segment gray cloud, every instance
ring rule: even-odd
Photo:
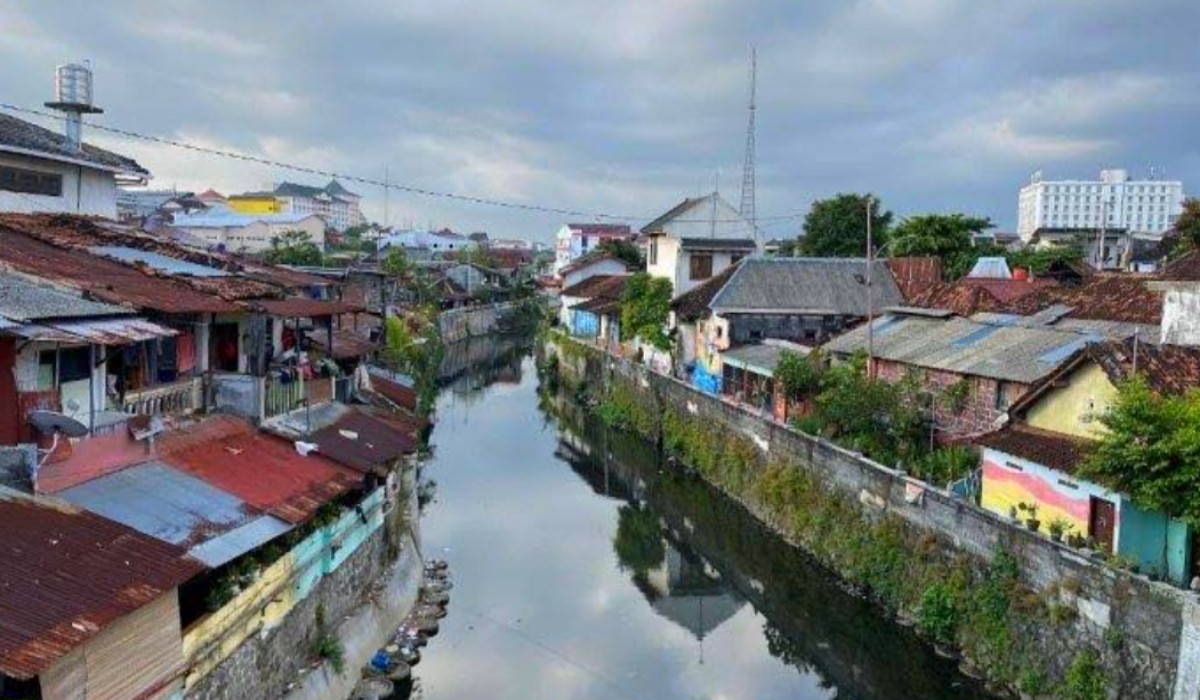
[[[1005,226],[1013,226],[1016,189],[1034,169],[1053,175],[1086,175],[1106,165],[1160,171],[1193,184],[1200,173],[1200,150],[1192,133],[1200,115],[1200,7],[1192,0],[1074,0],[977,3],[954,0],[862,0],[816,3],[685,0],[595,2],[467,1],[383,3],[355,0],[317,6],[293,3],[38,2],[18,0],[2,13],[6,31],[0,61],[6,68],[6,101],[36,106],[49,97],[53,64],[88,57],[97,65],[97,99],[113,125],[370,177],[383,176],[417,186],[569,208],[652,215],[684,196],[710,188],[717,169],[727,197],[736,201],[742,153],[748,48],[757,43],[760,55],[759,210],[763,216],[804,210],[812,199],[845,190],[873,190],[899,213],[955,209],[991,216]],[[295,175],[139,143],[97,139],[140,158],[164,185],[237,191]],[[393,194],[391,219],[548,239],[559,219]],[[371,216],[383,216],[382,194],[366,190]],[[792,233],[791,221],[771,233]]]

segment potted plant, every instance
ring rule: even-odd
[[[1056,542],[1062,542],[1064,533],[1070,528],[1070,523],[1064,519],[1056,517],[1050,520],[1048,527],[1051,539]]]
[[[1028,529],[1035,532],[1039,530],[1041,522],[1037,516],[1038,505],[1034,504],[1030,504],[1025,508],[1028,515],[1025,522]]]
[[[1014,521],[1018,521],[1018,506],[1010,506],[1009,511],[1009,515],[1010,519]]]

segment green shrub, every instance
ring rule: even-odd
[[[1077,655],[1068,669],[1057,696],[1063,700],[1106,700],[1106,680],[1098,659],[1095,653],[1090,650],[1085,650]]]
[[[918,615],[918,623],[921,629],[939,644],[950,644],[954,642],[958,623],[958,610],[954,595],[946,584],[939,582],[929,586],[922,595]]]

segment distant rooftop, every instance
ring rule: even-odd
[[[37,156],[63,162],[76,163],[102,170],[140,177],[148,177],[150,173],[133,159],[84,143],[81,150],[72,145],[64,135],[0,112],[0,151]]]

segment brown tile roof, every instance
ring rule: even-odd
[[[355,408],[330,425],[315,432],[310,440],[318,445],[318,453],[347,466],[365,473],[386,467],[394,460],[416,451],[418,444],[415,432],[416,425],[410,425],[399,416],[389,417],[383,413],[376,415],[369,414],[365,409]]]
[[[599,297],[615,299],[619,298],[624,289],[628,276],[624,275],[597,275],[586,279],[561,291],[561,296],[568,296],[589,299]]]
[[[948,310],[962,316],[968,316],[981,311],[995,311],[1001,308],[1000,302],[987,290],[981,287],[948,283],[940,283],[927,289],[908,301],[913,307],[932,308]]]
[[[579,231],[581,235],[605,237],[630,237],[634,235],[630,226],[625,224],[581,223],[571,223],[567,226],[573,231]]]
[[[1142,342],[1137,346],[1137,361],[1136,374],[1144,378],[1152,390],[1165,394],[1181,394],[1191,389],[1200,387],[1200,347],[1172,345],[1166,344],[1158,345]],[[1133,340],[1096,343],[1087,348],[1088,357],[1098,363],[1115,382],[1134,375],[1134,363]]]
[[[286,299],[257,299],[249,302],[254,306],[274,316],[293,317],[332,316],[362,310],[362,307],[351,303],[295,297]]]
[[[1054,432],[1039,429],[1023,424],[1015,424],[973,439],[973,443],[1061,471],[1072,475],[1086,456],[1090,441]]]
[[[627,270],[629,266],[611,254],[605,253],[592,252],[582,256],[573,262],[563,267],[557,274],[560,278],[593,264],[604,261],[613,261],[623,263]]]
[[[333,348],[331,352],[328,346],[328,332],[324,329],[312,329],[307,331],[306,336],[311,344],[336,359],[347,359],[364,357],[376,351],[380,347],[368,339],[348,329],[336,329],[332,331]]]
[[[887,265],[891,272],[906,301],[911,302],[920,295],[941,282],[942,278],[942,262],[940,258],[932,256],[922,257],[896,257],[887,259]]]
[[[1067,318],[1117,321],[1133,323],[1160,324],[1162,301],[1159,293],[1151,290],[1146,283],[1153,279],[1145,276],[1128,274],[1099,274],[1089,277],[1080,285],[1075,287],[1065,286],[1045,287],[1005,305],[1004,311],[1021,315],[1031,315],[1054,305],[1061,304],[1071,308]]]
[[[1163,280],[1172,281],[1200,281],[1200,251],[1193,251],[1170,263],[1164,268],[1160,276]]]
[[[1058,281],[1045,278],[1022,280],[1018,279],[969,278],[961,278],[956,284],[973,288],[983,289],[1000,302],[1007,303],[1031,294],[1043,288],[1058,286]]]
[[[51,667],[58,659],[103,630],[109,624],[156,599],[206,569],[201,563],[186,556],[183,549],[56,499],[33,497],[0,487],[0,673],[19,679],[33,678]]]
[[[689,291],[675,298],[671,303],[671,307],[679,320],[689,322],[708,317],[711,312],[709,306],[713,299],[729,280],[740,265],[740,261],[727,267],[715,276]]]

